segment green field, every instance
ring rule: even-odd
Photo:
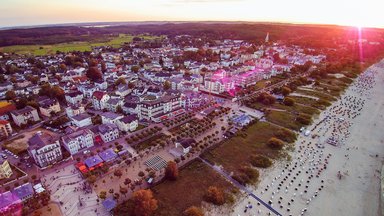
[[[73,42],[56,44],[48,45],[18,45],[3,47],[0,48],[0,52],[23,54],[42,55],[55,54],[57,50],[61,52],[82,51],[91,51],[92,47],[105,46],[120,47],[124,43],[131,42],[134,36],[132,35],[120,34],[119,36],[106,38],[103,40],[99,40],[88,42]],[[155,36],[137,36],[147,40],[153,39],[160,38]]]

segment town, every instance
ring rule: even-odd
[[[253,136],[253,132],[247,134],[248,128],[257,127],[261,130],[267,129],[272,136],[262,142],[270,145],[265,156],[255,155],[252,149],[249,154],[254,156],[255,166],[268,167],[271,162],[266,156],[275,159],[280,149],[289,147],[299,134],[309,137],[310,133],[306,128],[312,123],[312,116],[322,110],[351,83],[347,73],[335,72],[334,79],[339,80],[335,86],[327,72],[344,68],[330,68],[332,49],[315,49],[273,40],[269,33],[265,31],[265,39],[257,44],[244,40],[227,39],[215,40],[188,35],[166,36],[134,35],[131,42],[126,42],[118,46],[96,46],[90,51],[57,52],[38,56],[1,52],[0,57],[0,132],[2,143],[0,163],[0,211],[1,215],[38,215],[39,209],[44,208],[48,211],[57,211],[57,215],[118,215],[126,201],[136,196],[135,192],[161,185],[165,179],[171,179],[190,166],[203,166],[216,174],[214,164],[221,164],[231,180],[225,181],[225,174],[218,177],[224,186],[232,181],[240,185],[227,187],[246,192],[243,186],[252,182],[256,175],[249,167],[234,170],[225,163],[244,164],[239,158],[227,163],[225,155],[218,159],[215,147],[234,138]],[[348,43],[354,45],[358,43],[373,47],[382,47],[381,41],[355,40]],[[303,86],[319,86],[329,92],[323,95]],[[358,75],[360,68],[352,66],[351,70]],[[162,191],[154,189],[155,196]]]

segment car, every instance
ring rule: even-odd
[[[3,159],[7,159],[7,157],[5,154],[3,155],[2,156]]]
[[[17,159],[20,158],[16,155],[12,155]]]

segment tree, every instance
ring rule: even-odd
[[[135,73],[137,73],[139,71],[140,67],[137,65],[135,65],[131,67],[131,71]]]
[[[292,98],[286,97],[283,102],[285,104],[283,105],[289,106],[293,106],[295,102],[296,101]]]
[[[281,140],[275,137],[273,137],[269,139],[268,144],[271,148],[276,149],[282,149],[284,145],[284,142]]]
[[[167,90],[171,88],[172,86],[170,82],[170,80],[169,82],[168,80],[164,82],[163,85],[164,90]]]
[[[87,179],[88,182],[92,184],[96,182],[97,178],[95,175],[90,175]]]
[[[195,206],[192,206],[190,207],[183,212],[183,216],[204,216],[204,215],[203,211],[199,208]]]
[[[119,169],[118,169],[114,171],[114,175],[119,178],[121,178],[121,177],[123,174],[121,170]]]
[[[121,194],[123,194],[125,197],[128,192],[128,189],[125,187],[120,187],[120,190],[119,190]]]
[[[282,87],[281,89],[281,93],[285,96],[289,95],[291,93],[291,89],[287,87]]]
[[[65,93],[63,89],[58,86],[53,86],[51,90],[52,90],[52,96],[59,100],[60,101],[64,101],[65,99]]]
[[[127,177],[124,181],[124,185],[129,185],[132,181],[128,178]]]
[[[168,161],[167,166],[165,172],[165,177],[168,179],[173,181],[177,179],[178,175],[178,169],[177,164],[173,161]]]
[[[12,90],[10,90],[6,92],[5,95],[6,99],[9,100],[13,100],[17,98],[15,97],[17,97],[15,92]]]
[[[101,80],[102,78],[102,74],[98,68],[96,67],[91,67],[87,70],[86,75],[90,80],[94,81]]]
[[[135,205],[134,208],[134,214],[137,216],[147,216],[152,215],[152,214],[158,207],[158,203],[156,199],[154,199],[153,194],[151,190],[146,190],[142,189],[135,192],[134,191],[133,198],[132,198]]]
[[[124,85],[126,84],[126,80],[122,77],[120,77],[120,78],[116,80],[114,84],[116,85],[114,86],[117,86],[121,84],[125,84]]]
[[[106,196],[107,192],[105,191],[101,191],[99,195],[99,198],[104,200],[105,198],[106,200]]]
[[[225,203],[225,199],[224,192],[220,189],[214,186],[210,186],[207,191],[205,195],[204,194],[204,199],[208,202],[212,203],[216,205],[221,205]]]

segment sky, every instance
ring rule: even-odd
[[[384,14],[381,10],[384,6],[384,0],[268,0],[0,0],[0,27],[20,26],[69,23],[90,22],[135,21],[245,21],[268,22],[307,23],[345,25],[361,27],[377,27],[384,28]]]

